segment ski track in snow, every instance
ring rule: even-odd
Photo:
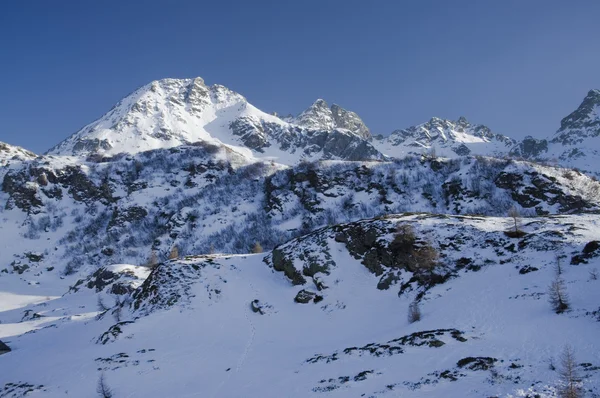
[[[237,362],[235,369],[232,371],[228,371],[228,374],[219,385],[215,391],[211,396],[213,398],[217,398],[222,389],[226,383],[230,381],[234,375],[240,372],[252,347],[254,343],[256,332],[256,328],[251,318],[248,308],[243,309],[244,316],[250,327],[250,335],[242,353]],[[248,281],[248,285],[256,297],[258,296],[258,292],[252,283]],[[227,397],[230,395],[222,395]]]

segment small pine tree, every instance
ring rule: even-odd
[[[263,251],[263,249],[259,242],[256,242],[252,248],[251,252],[256,254],[257,253],[262,253]]]
[[[169,254],[169,260],[176,259],[179,257],[178,247],[177,246],[173,246]]]
[[[573,350],[570,345],[566,345],[564,348],[560,358],[560,366],[559,373],[561,377],[562,384],[557,391],[560,398],[579,398],[584,396],[580,384],[581,380],[576,367],[576,362]]]
[[[564,256],[556,256],[555,272],[557,276],[558,276],[562,275],[563,271],[561,262]]]
[[[111,388],[107,385],[104,374],[101,374],[97,385],[96,391],[98,394],[100,398],[111,398],[113,397],[113,393]]]
[[[421,313],[419,304],[417,301],[413,301],[409,306],[408,311],[408,321],[409,323],[413,323],[421,320]]]
[[[549,297],[549,301],[554,311],[558,314],[562,313],[569,309],[570,306],[569,303],[565,285],[564,280],[557,275],[550,285],[548,293]]]

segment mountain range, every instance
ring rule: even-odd
[[[600,188],[599,177],[600,90],[590,91],[579,108],[562,120],[559,131],[547,138],[515,140],[462,117],[455,121],[439,118],[383,136],[372,132],[356,113],[320,99],[298,115],[281,117],[257,109],[237,92],[196,79],[161,79],[139,88],[102,116],[42,155],[0,143],[0,343],[0,367],[0,397],[312,397],[558,397],[568,380],[562,376],[564,352],[571,352],[577,387],[591,397],[600,395],[600,345],[596,340],[600,318],[598,277],[600,262]],[[551,300],[558,289],[564,296],[564,307]]]
[[[477,155],[500,157],[510,156],[540,162],[547,162],[598,175],[600,162],[597,138],[600,133],[600,90],[591,90],[577,109],[561,121],[560,129],[546,139],[536,139],[529,136],[519,140],[494,132],[485,125],[471,123],[461,116],[457,121],[434,118],[422,124],[394,131],[389,136],[373,135],[358,115],[335,104],[330,107],[321,98],[297,116],[280,117],[262,111],[252,105],[241,95],[220,85],[207,86],[201,78],[189,79],[167,79],[156,81],[142,87],[122,100],[104,116],[83,128],[46,153],[57,156],[112,156],[122,153],[134,154],[148,150],[175,147],[200,141],[218,145],[224,145],[250,158],[267,159],[283,164],[292,165],[302,161],[333,159],[356,161],[381,160],[392,157],[435,154],[442,157]]]

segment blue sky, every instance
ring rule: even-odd
[[[319,97],[359,113],[374,133],[389,134],[392,130],[420,123],[434,116],[455,119],[462,115],[474,122],[486,124],[494,130],[518,138],[528,135],[543,137],[555,132],[561,119],[577,107],[589,89],[600,88],[600,2],[596,1],[341,1],[327,0],[277,1],[87,1],[24,1],[0,2],[0,74],[3,83],[0,98],[0,140],[41,153],[109,110],[119,99],[143,84],[165,77],[203,77],[208,84],[219,83],[243,94],[252,103],[267,112],[298,113]]]

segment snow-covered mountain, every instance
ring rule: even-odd
[[[206,86],[201,79],[164,79],[138,89],[101,117],[42,156],[0,142],[0,340],[13,350],[0,356],[0,397],[93,397],[99,383],[119,396],[176,397],[384,397],[388,396],[555,397],[560,385],[560,354],[566,343],[572,344],[582,384],[591,397],[600,395],[600,347],[594,339],[600,320],[598,273],[600,262],[600,182],[579,171],[504,157],[516,142],[481,125],[436,119],[377,140],[356,114],[320,100],[298,116],[283,119],[256,109],[240,95],[220,85]],[[593,145],[597,139],[598,105],[592,92],[578,111],[563,120],[563,126],[547,147]],[[570,309],[556,315],[548,301],[548,286],[558,279],[569,294]],[[406,320],[409,304],[417,302],[423,319],[412,324]],[[543,148],[543,141],[525,141],[518,148]]]
[[[577,109],[569,115],[562,119],[560,127],[556,133],[547,139],[535,139],[529,136],[513,150],[510,154],[529,159],[553,162],[572,168],[577,168],[583,171],[600,176],[600,90],[591,90]]]
[[[383,160],[383,156],[361,137],[368,136],[368,130],[354,113],[335,107],[336,112],[330,124],[308,123],[309,114],[299,119],[303,122],[299,125],[286,122],[275,116],[261,111],[252,105],[241,95],[221,85],[207,86],[201,78],[191,79],[167,79],[156,81],[142,87],[119,102],[113,109],[96,121],[88,125],[49,151],[48,155],[109,156],[121,153],[132,154],[155,149],[163,149],[201,142],[216,145],[224,145],[250,158],[257,157],[274,160],[284,164],[294,164],[302,160],[329,159],[358,160]]]
[[[252,105],[241,95],[221,85],[207,86],[201,78],[189,79],[162,79],[142,87],[122,100],[104,116],[85,127],[49,151],[48,155],[99,158],[123,153],[133,154],[149,150],[170,148],[201,142],[217,146],[224,145],[250,159],[270,160],[291,166],[302,161],[326,160],[330,159],[358,161],[383,160],[387,157],[400,158],[409,155],[432,155],[451,158],[472,155],[500,157],[511,156],[575,167],[595,175],[600,175],[599,146],[600,118],[599,114],[600,90],[591,90],[577,110],[563,120],[557,133],[547,139],[526,138],[519,142],[505,135],[494,132],[485,125],[469,123],[464,116],[455,121],[435,117],[425,123],[392,132],[390,136],[373,138],[370,130],[356,113],[346,110],[335,104],[330,107],[321,98],[297,116],[282,118],[262,111]]]
[[[384,137],[374,142],[375,147],[389,156],[400,157],[408,155],[428,155],[433,153],[437,156],[446,157],[453,157],[471,155],[496,156],[500,157],[507,154],[510,149],[516,145],[516,141],[506,136],[492,132],[488,127],[478,124],[471,124],[462,116],[456,121],[447,120],[434,117],[426,123],[395,131],[388,137]]]

